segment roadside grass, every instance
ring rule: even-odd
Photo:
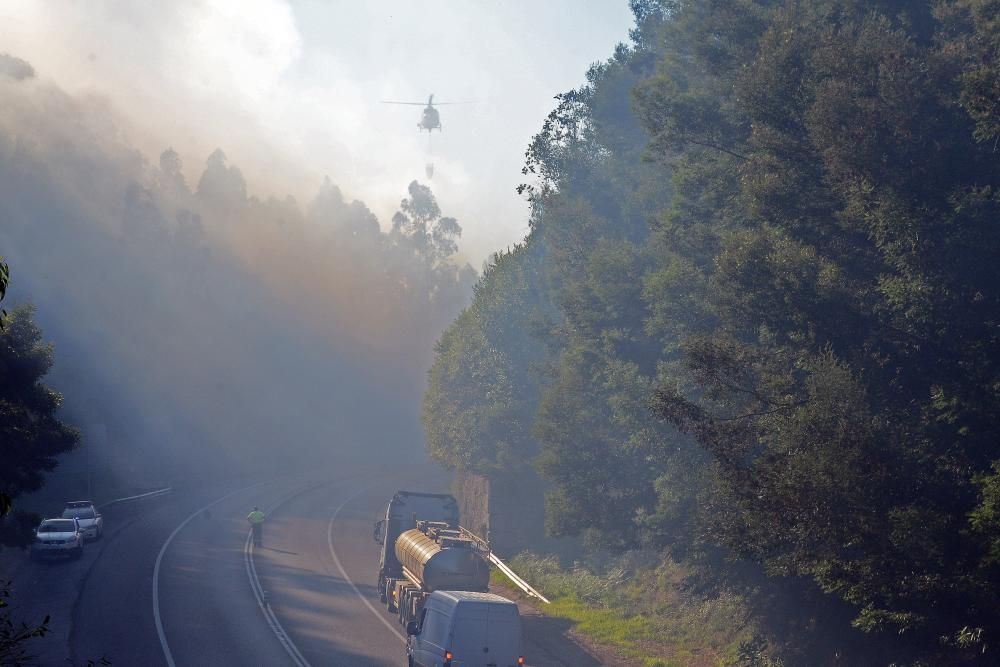
[[[550,605],[535,605],[545,615],[568,621],[577,632],[598,643],[612,646],[625,657],[644,667],[727,667],[739,664],[740,647],[752,640],[754,632],[747,607],[737,595],[724,593],[708,598],[692,592],[687,584],[688,572],[680,565],[653,555],[634,552],[599,565],[577,563],[567,569],[562,568],[555,557],[523,553],[510,561],[511,567],[552,601]],[[501,572],[493,571],[493,583],[517,591],[516,587]]]

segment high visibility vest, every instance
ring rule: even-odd
[[[249,514],[247,518],[251,523],[256,524],[263,523],[265,519],[264,513],[258,510],[259,511],[253,511]]]

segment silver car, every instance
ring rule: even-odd
[[[87,539],[97,540],[101,538],[103,534],[103,519],[102,515],[98,513],[94,504],[90,501],[71,501],[66,503],[66,506],[62,514],[62,518],[69,519],[74,518],[78,520],[82,531]]]
[[[75,559],[83,555],[84,543],[84,536],[77,519],[71,518],[69,519],[49,519],[43,520],[35,532],[35,539],[31,547],[30,554],[33,559],[54,555],[69,556]]]

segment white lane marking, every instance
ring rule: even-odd
[[[237,490],[223,496],[199,509],[186,518],[181,524],[177,526],[164,543],[159,552],[155,561],[152,586],[154,619],[162,650],[168,667],[177,667],[175,663],[166,638],[159,608],[159,574],[163,557],[170,544],[177,534],[192,520],[201,513],[219,503],[234,495],[265,483],[270,480],[266,480]]]
[[[371,487],[366,487],[355,493],[346,499],[334,512],[329,523],[328,530],[328,543],[329,551],[334,561],[342,576],[350,585],[359,598],[378,619],[394,634],[405,644],[406,640],[405,636],[392,624],[387,620],[385,612],[380,611],[373,606],[366,596],[364,596],[347,573],[340,560],[333,545],[333,525],[339,514],[342,510],[350,501],[359,496]]]
[[[299,650],[285,630],[269,605],[265,600],[264,590],[258,576],[253,558],[252,527],[248,532],[244,548],[244,554],[245,566],[252,590],[259,606],[270,628],[291,658],[298,667],[311,667],[309,663]],[[277,501],[267,508],[266,514],[269,515],[283,504],[305,493],[329,484],[334,483],[338,480],[332,480],[318,484],[315,484],[299,490]]]
[[[258,577],[252,555],[253,548],[251,537],[247,537],[244,554],[245,565],[250,584],[258,605],[272,631],[297,667],[311,667],[309,662],[304,658],[290,638],[267,603],[264,599],[264,593]]]

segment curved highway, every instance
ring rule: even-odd
[[[379,547],[372,541],[372,523],[397,488],[439,492],[448,490],[448,477],[432,468],[400,476],[397,468],[354,468],[351,475],[300,475],[258,482],[233,482],[208,491],[176,495],[106,511],[107,536],[77,563],[22,563],[13,575],[25,609],[63,610],[53,615],[54,634],[45,641],[42,663],[83,664],[104,654],[116,665],[259,665],[393,667],[405,665],[404,636],[393,615],[386,614],[373,591]],[[532,666],[600,664],[568,641],[547,646],[527,636],[526,649]],[[255,504],[268,513],[262,547],[250,547],[245,516]],[[526,618],[526,634],[533,634]]]

